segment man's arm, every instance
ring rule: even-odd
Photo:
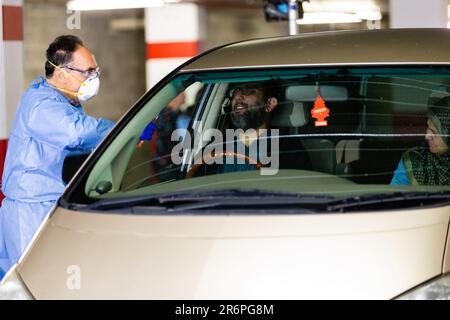
[[[67,103],[46,100],[34,107],[29,117],[27,128],[30,135],[36,139],[49,144],[60,149],[69,149],[90,152],[99,143],[114,124],[113,122],[108,120],[95,118],[77,110],[73,107],[67,105]]]

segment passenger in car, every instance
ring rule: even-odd
[[[426,140],[421,146],[411,149],[404,153],[394,174],[391,185],[450,185],[450,159],[449,144],[450,122],[450,97],[446,97],[430,105],[428,113]]]

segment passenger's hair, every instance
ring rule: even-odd
[[[49,46],[46,52],[46,56],[47,60],[45,64],[45,73],[47,78],[51,77],[55,71],[55,67],[51,65],[48,61],[52,62],[55,66],[61,66],[65,65],[72,60],[73,53],[77,48],[79,46],[83,46],[82,41],[78,37],[71,35],[64,35],[56,38]]]

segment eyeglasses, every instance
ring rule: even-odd
[[[90,68],[86,70],[83,70],[79,69],[69,66],[63,66],[59,68],[65,68],[74,71],[78,72],[88,79],[99,77],[101,73],[101,69],[98,67],[94,68]]]

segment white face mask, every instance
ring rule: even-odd
[[[81,102],[85,102],[92,98],[96,96],[99,90],[100,84],[99,76],[94,78],[92,78],[88,79],[81,83],[80,87],[77,93],[78,100]]]
[[[77,81],[82,83],[81,84],[77,92],[74,92],[60,88],[57,88],[61,91],[76,94],[79,101],[80,102],[85,102],[92,98],[96,96],[99,90],[100,84],[99,75],[94,78],[89,78],[82,82],[73,76],[69,73],[65,72],[61,67],[57,66],[51,62],[52,61],[47,60],[51,65],[60,70]]]

